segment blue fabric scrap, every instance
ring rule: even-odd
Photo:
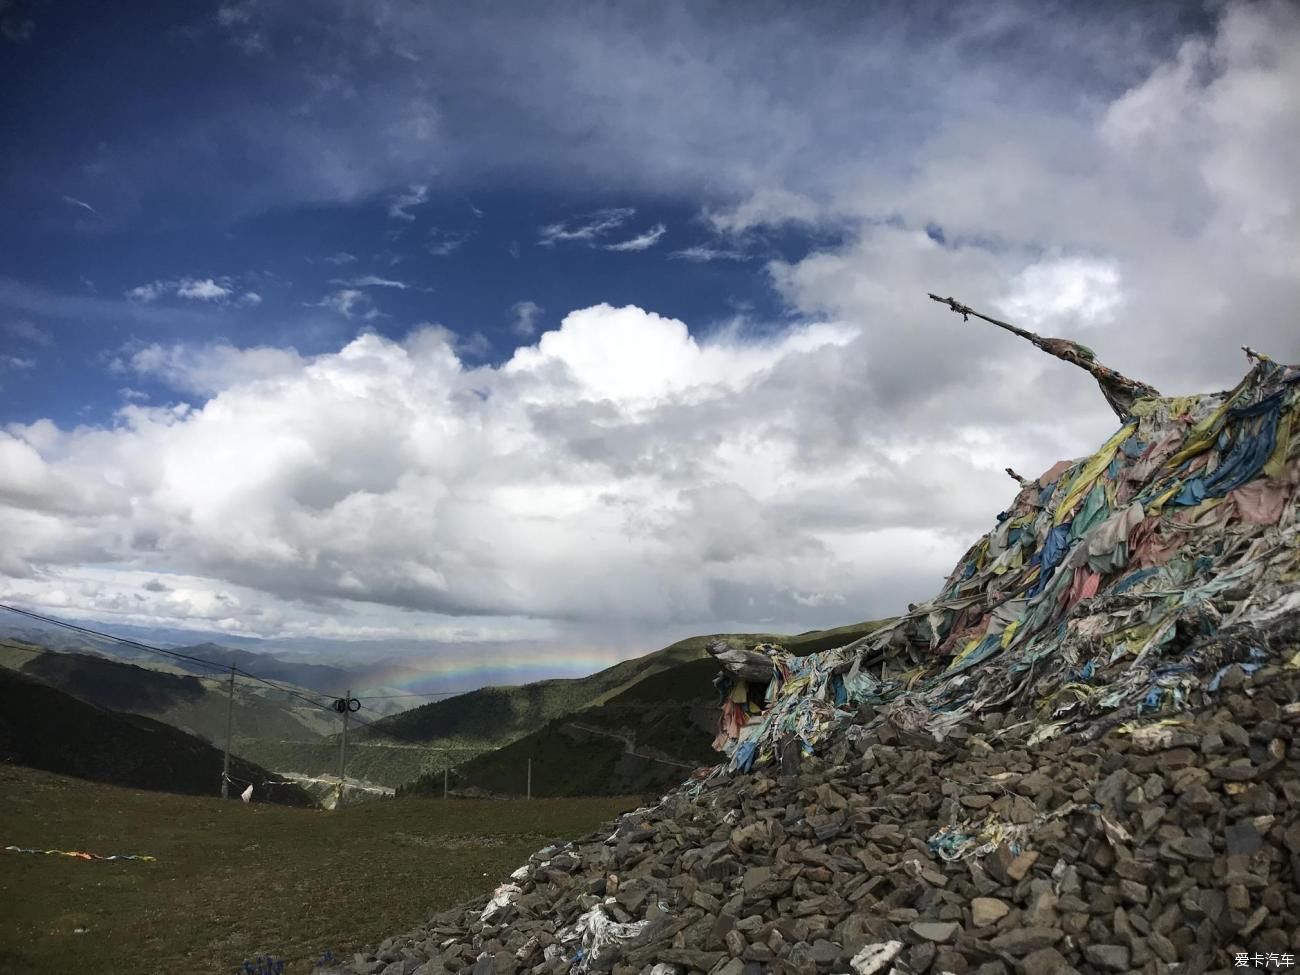
[[[1254,479],[1272,454],[1276,446],[1278,427],[1283,406],[1284,392],[1280,391],[1251,406],[1230,410],[1228,416],[1232,419],[1252,419],[1263,417],[1259,429],[1253,436],[1238,426],[1236,442],[1222,460],[1218,468],[1204,480],[1207,496],[1221,497]]]
[[[756,740],[751,739],[740,743],[733,754],[731,764],[735,770],[745,773],[752,771],[757,755],[758,745]]]
[[[1177,495],[1171,499],[1171,504],[1182,506],[1194,506],[1199,504],[1208,496],[1206,480],[1202,477],[1198,476],[1187,481]]]
[[[1052,528],[1044,541],[1042,563],[1045,568],[1053,568],[1061,562],[1069,548],[1070,536],[1073,521],[1067,521]]]
[[[1111,589],[1111,593],[1121,593],[1156,574],[1160,571],[1159,567],[1151,567],[1139,570],[1119,580]]]

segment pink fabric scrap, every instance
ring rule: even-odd
[[[1059,481],[1061,476],[1074,465],[1075,461],[1063,460],[1057,462],[1037,479],[1039,484],[1043,486]]]
[[[1074,576],[1067,600],[1066,607],[1072,607],[1082,600],[1097,595],[1101,579],[1101,575],[1082,565],[1075,569]]]
[[[1295,486],[1282,480],[1266,479],[1260,478],[1230,492],[1228,496],[1235,503],[1240,519],[1247,524],[1270,525],[1278,523]]]

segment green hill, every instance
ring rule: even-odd
[[[719,712],[711,681],[718,667],[703,648],[718,636],[692,637],[664,649],[577,680],[543,682],[518,688],[490,688],[462,696],[460,712],[437,710],[453,702],[441,702],[385,720],[383,727],[406,721],[404,732],[410,735],[431,728],[463,729],[449,720],[451,714],[470,711],[475,700],[498,721],[518,729],[535,720],[534,730],[517,735],[497,748],[484,751],[449,772],[448,785],[455,790],[519,796],[528,789],[528,760],[532,760],[532,793],[537,796],[611,795],[656,792],[685,778],[693,768],[718,762],[719,755],[710,748]],[[730,639],[743,643],[776,642],[801,655],[842,646],[874,630],[882,621],[867,622],[792,636],[761,634],[731,635]],[[401,787],[404,795],[440,795],[443,787],[442,768],[434,768]]]
[[[121,786],[196,795],[213,795],[219,790],[224,754],[205,741],[159,721],[137,715],[112,711],[82,700],[24,674],[0,668],[0,693],[7,704],[0,711],[0,761]],[[304,791],[243,758],[232,757],[230,774],[240,792],[245,783],[253,783],[257,798],[290,805],[312,805],[312,800]]]
[[[102,656],[71,652],[55,652],[39,646],[7,641],[0,643],[0,665],[30,676],[89,702],[113,710],[134,713],[160,720],[210,741],[224,741],[229,703],[228,683],[223,676],[197,676],[160,666],[142,666]],[[271,740],[317,741],[337,730],[337,717],[325,709],[313,707],[301,698],[262,684],[240,678],[235,683],[234,736],[244,741]]]

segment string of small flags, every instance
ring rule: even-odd
[[[6,851],[21,853],[35,854],[56,855],[85,860],[111,861],[124,860],[152,862],[156,861],[156,857],[147,855],[137,855],[131,854],[103,856],[83,851],[44,850],[18,847],[10,845],[5,847]]]

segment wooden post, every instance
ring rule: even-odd
[[[964,322],[972,315],[1021,337],[1045,352],[1091,373],[1098,383],[1103,395],[1117,416],[1126,423],[1131,419],[1133,406],[1139,398],[1160,396],[1156,389],[1142,382],[1131,379],[1097,361],[1091,350],[1071,340],[1043,337],[1031,331],[982,314],[950,297],[942,298],[934,294],[928,294],[931,299],[947,306],[954,312],[962,315]]]
[[[448,798],[448,767],[444,764],[443,789],[443,798],[444,800]]]
[[[229,682],[229,693],[227,730],[221,787],[221,796],[224,800],[229,798],[229,783],[230,757],[232,741],[234,690],[236,666],[232,662]]]
[[[348,687],[344,700],[344,705],[342,714],[343,720],[339,772],[339,790],[335,809],[341,808],[343,803],[346,771],[347,738],[351,698],[351,691]]]

